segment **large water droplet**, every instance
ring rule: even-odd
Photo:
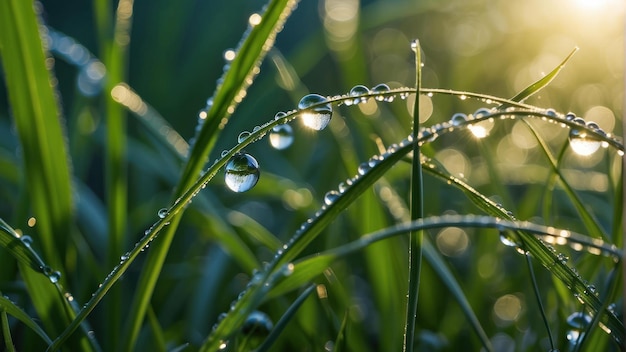
[[[235,192],[244,192],[254,187],[258,181],[260,174],[258,163],[254,157],[246,153],[237,153],[229,160],[225,168],[225,181],[228,188]]]
[[[588,156],[592,154],[598,150],[601,146],[601,141],[598,140],[590,136],[588,136],[587,131],[574,128],[571,128],[569,135],[569,142],[571,147],[574,152],[582,156]]]
[[[361,95],[369,94],[370,92],[369,88],[365,86],[361,85],[356,85],[350,90],[349,94],[351,97],[355,97],[352,101],[353,104],[357,104],[367,102],[368,97],[364,97]]]
[[[332,107],[330,103],[322,104],[315,107],[313,109],[302,114],[302,117],[304,125],[315,130],[323,130],[330,122],[332,115]],[[308,108],[315,104],[327,102],[326,98],[317,94],[308,94],[301,99],[298,105],[299,109],[303,110]]]
[[[251,133],[247,131],[244,131],[240,133],[237,140],[238,140],[238,143],[241,143],[245,141],[251,134]]]
[[[279,150],[285,149],[291,145],[294,139],[293,134],[293,130],[291,126],[286,124],[276,126],[272,129],[269,135],[269,140],[272,147]]]

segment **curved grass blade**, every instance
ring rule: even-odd
[[[4,220],[0,219],[0,246],[7,250],[14,258],[23,265],[29,267],[35,271],[41,271],[41,268],[46,265],[37,254],[27,244],[28,242],[21,240],[19,236]]]
[[[256,351],[259,352],[263,352],[268,351],[284,329],[291,320],[297,311],[304,302],[314,291],[316,285],[311,285],[306,289],[305,289],[301,295],[295,300],[285,313],[281,317],[274,327],[270,334]]]
[[[539,91],[546,86],[557,76],[560,71],[572,57],[579,49],[578,47],[575,47],[565,59],[556,67],[549,73],[537,81],[527,87],[521,91],[512,98],[510,100],[517,102],[522,102],[526,99]]]
[[[14,317],[23,323],[32,330],[44,340],[47,344],[51,344],[52,340],[48,336],[44,330],[26,313],[14,303],[5,296],[0,295],[0,311],[5,312]],[[5,338],[11,335],[5,334]]]
[[[564,177],[559,167],[557,159],[553,156],[544,140],[540,137],[535,128],[527,122],[523,121],[528,127],[541,147],[541,149],[548,160],[554,174],[557,175],[568,197],[572,202],[580,216],[583,223],[590,233],[590,236],[597,238],[607,239],[607,237],[597,221],[592,216],[576,193]]]

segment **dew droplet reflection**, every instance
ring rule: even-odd
[[[587,131],[575,128],[571,128],[569,135],[569,142],[572,149],[576,154],[583,156],[588,156],[596,152],[600,148],[602,143],[598,140],[590,136],[588,136]]]
[[[302,117],[304,125],[318,131],[323,130],[330,122],[332,115],[332,107],[330,103],[315,106],[313,109],[302,114]],[[297,107],[302,110],[306,109],[316,104],[327,102],[326,98],[317,94],[308,94],[301,99]]]
[[[255,186],[258,181],[260,174],[258,162],[254,157],[246,153],[237,153],[229,160],[225,168],[225,182],[229,189],[235,192],[244,192],[249,190]]]
[[[294,138],[293,134],[293,130],[291,126],[286,124],[276,126],[272,129],[269,135],[269,140],[272,147],[276,149],[281,150],[285,149],[290,146],[293,142]]]

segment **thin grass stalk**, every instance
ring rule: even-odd
[[[423,231],[419,230],[410,232],[409,262],[409,285],[407,311],[404,339],[404,351],[414,351],[415,328],[420,280],[420,276],[422,257],[422,243]],[[420,143],[416,142],[413,145],[413,154],[411,178],[410,205],[410,211],[411,221],[423,218],[423,182],[420,149]],[[417,141],[417,134],[419,130],[419,114],[420,106],[419,102],[421,85],[421,69],[422,65],[421,54],[421,49],[418,40],[414,40],[411,45],[412,48],[415,53],[416,79],[415,87],[416,91],[416,95],[413,113],[413,124],[412,135],[414,140]]]
[[[547,331],[550,344],[551,350],[556,350],[553,337],[547,317],[545,311],[542,301],[535,275],[531,259],[529,253],[524,255],[526,261],[531,279],[532,284],[534,293],[538,304],[542,319]],[[600,316],[600,314],[597,315]]]

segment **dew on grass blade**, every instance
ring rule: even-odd
[[[339,192],[338,192],[334,190],[330,190],[332,191],[327,192],[324,197],[324,202],[326,205],[330,205],[338,199],[340,195]]]
[[[160,208],[162,209],[158,210],[157,214],[160,219],[164,219],[167,215],[168,213],[168,209],[166,208]]]
[[[569,135],[569,142],[572,149],[576,154],[583,156],[588,156],[596,152],[600,148],[602,143],[598,140],[592,137],[588,136],[587,131],[575,128],[571,128]]]
[[[20,237],[20,241],[26,246],[29,247],[31,246],[33,241],[31,237],[27,235],[24,235]]]
[[[463,113],[456,113],[451,117],[450,122],[450,124],[453,126],[458,126],[466,122],[467,120],[467,115]]]
[[[371,89],[371,93],[377,94],[381,94],[389,92],[390,90],[389,86],[385,84],[378,84]],[[387,101],[387,97],[386,97],[382,95],[378,95],[374,98],[378,101]]]
[[[368,98],[369,97],[362,96],[370,93],[370,89],[363,85],[356,85],[350,90],[349,95],[354,98],[351,102],[356,105],[357,104],[367,102]],[[345,105],[349,105],[347,100]]]
[[[58,271],[54,271],[47,275],[51,283],[55,284],[58,283],[61,278],[61,273]]]
[[[237,138],[238,143],[241,143],[245,141],[251,134],[251,133],[247,131],[242,131],[238,136],[238,140]]]
[[[244,192],[249,190],[255,186],[258,181],[260,174],[258,162],[254,157],[246,153],[237,153],[229,160],[225,168],[225,181],[228,188],[235,192]]]
[[[259,311],[253,311],[246,319],[242,326],[241,331],[244,335],[247,335],[251,337],[258,337],[265,338],[273,328],[273,323],[270,317],[266,313]]]
[[[287,124],[282,124],[284,125],[280,125],[273,127],[269,135],[269,140],[272,147],[276,149],[281,150],[285,149],[290,146],[293,142],[294,138],[293,134],[293,130],[291,126]]]
[[[315,107],[311,110],[303,113],[302,117],[304,125],[318,131],[323,130],[330,122],[332,115],[332,107],[330,103],[322,104],[321,103],[327,102],[326,98],[317,94],[308,94],[301,99],[297,107],[302,110],[306,109],[316,104],[321,104]]]
[[[592,317],[581,312],[576,312],[567,317],[567,324],[573,328],[578,330],[582,330],[586,329],[588,325],[592,322]]]
[[[285,112],[280,111],[276,113],[274,119],[277,120],[281,119],[282,118],[287,115]]]

